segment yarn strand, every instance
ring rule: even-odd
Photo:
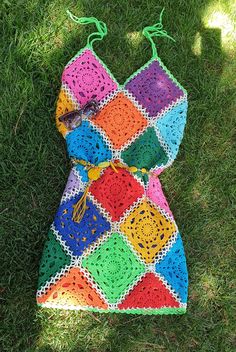
[[[97,32],[94,32],[89,35],[87,39],[87,45],[91,47],[92,47],[93,42],[97,40],[102,40],[104,36],[108,35],[107,34],[107,28],[106,24],[102,21],[101,21],[94,17],[78,17],[74,15],[68,10],[67,9],[67,13],[71,19],[72,20],[76,23],[81,24],[95,24],[97,29]]]
[[[92,181],[89,181],[83,194],[77,203],[75,204],[73,213],[72,220],[79,223],[82,219],[84,215],[86,208],[86,202],[87,196],[91,182]]]
[[[153,172],[149,172],[144,168],[139,169],[133,166],[128,166],[120,162],[116,163],[115,163],[111,161],[106,161],[102,162],[97,166],[86,161],[87,160],[79,159],[72,159],[71,161],[73,165],[81,164],[88,172],[89,181],[85,189],[83,194],[76,204],[75,203],[73,213],[72,220],[78,223],[82,220],[86,209],[86,201],[90,186],[91,186],[92,181],[97,180],[101,175],[101,170],[106,168],[110,166],[113,170],[114,172],[118,173],[117,167],[127,169],[130,173],[135,173],[139,171],[143,174],[149,174],[149,175],[154,177],[158,177],[158,175]]]
[[[153,37],[165,37],[175,42],[175,39],[170,36],[165,29],[164,31],[163,29],[162,18],[164,10],[164,8],[163,8],[160,14],[160,18],[158,23],[157,23],[152,26],[148,26],[143,29],[143,34],[151,43],[153,53],[153,57],[157,57],[157,50],[156,45],[153,39]]]

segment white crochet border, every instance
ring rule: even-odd
[[[118,313],[135,314],[150,315],[155,314],[152,312],[156,312],[157,315],[159,310],[160,311],[162,312],[158,313],[162,315],[169,314],[182,314],[186,312],[187,306],[187,304],[185,304],[181,307],[175,308],[167,306],[163,306],[158,308],[137,308],[139,307],[133,308],[120,308],[116,310],[114,310],[110,308],[102,309],[104,308],[97,308],[93,306],[66,305],[58,304],[57,304],[50,302],[46,302],[44,303],[38,304],[40,307],[45,308],[54,308],[68,310],[85,311],[89,311],[103,313]],[[168,312],[164,312],[161,310],[166,308],[168,309],[172,308],[173,310],[172,312],[166,311]],[[179,312],[179,308],[181,308],[185,310],[181,313]],[[139,312],[142,311],[141,313]]]

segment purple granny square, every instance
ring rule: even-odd
[[[63,196],[64,195],[68,193],[72,194],[73,196],[76,191],[79,191],[80,187],[80,181],[76,174],[75,173],[74,169],[72,168],[70,172],[66,186],[64,192]]]
[[[126,84],[125,89],[132,93],[137,100],[146,110],[149,114],[150,117],[154,117],[173,102],[185,94],[170,78],[160,65],[158,61],[152,61],[150,65],[139,73],[132,79]]]

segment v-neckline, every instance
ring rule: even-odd
[[[152,62],[157,61],[159,62],[157,58],[153,57],[150,59],[136,70],[129,76],[125,79],[124,83],[120,83],[116,78],[113,73],[102,59],[98,55],[94,49],[88,46],[86,46],[85,48],[91,51],[92,53],[104,68],[111,76],[115,81],[119,88],[119,89],[123,89],[128,82],[141,71],[150,65]]]
[[[68,62],[66,66],[69,66],[71,62],[81,55],[84,51],[89,50],[94,56],[114,81],[116,83],[119,90],[123,90],[128,83],[129,82],[138,74],[146,68],[153,62],[157,61],[157,62],[170,79],[187,95],[187,93],[185,89],[177,80],[163,63],[159,56],[157,55],[152,57],[136,70],[125,80],[123,84],[119,82],[116,78],[113,73],[106,64],[100,57],[96,52],[92,46],[88,45],[86,45],[78,51],[76,55]]]
[[[71,61],[72,62],[84,52],[84,51],[89,50],[94,56],[106,71],[111,77],[117,85],[119,89],[124,89],[125,85],[135,76],[144,69],[149,66],[152,62],[156,61],[162,66],[164,66],[160,60],[159,57],[153,57],[150,59],[144,64],[139,68],[132,73],[124,82],[125,83],[120,83],[116,78],[112,72],[106,64],[100,57],[96,52],[92,46],[86,45],[78,51],[76,55],[67,63],[66,67],[70,65]]]

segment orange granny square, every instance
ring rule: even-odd
[[[122,93],[118,93],[101,111],[94,120],[94,123],[101,127],[106,133],[110,139],[113,145],[117,149],[119,149],[133,137],[137,133],[143,130],[147,125],[147,121],[145,117],[141,114],[131,101]]]

